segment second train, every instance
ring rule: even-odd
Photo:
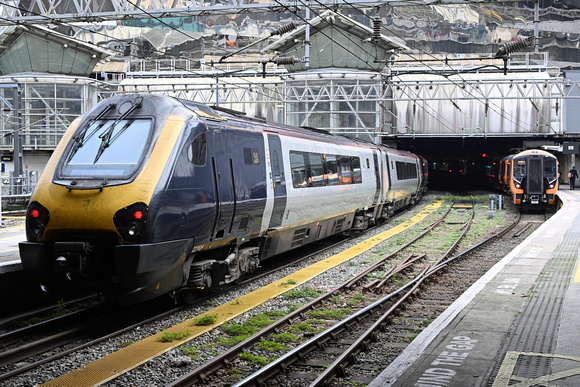
[[[558,167],[558,160],[553,154],[539,149],[531,149],[512,155],[507,156],[501,159],[496,165],[496,173],[494,174],[501,188],[506,192],[510,194],[512,203],[522,209],[543,209],[555,204],[558,187],[559,172]]]

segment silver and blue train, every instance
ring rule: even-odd
[[[161,95],[136,94],[116,97],[103,101],[71,124],[44,171],[29,203],[26,220],[26,240],[19,245],[24,270],[37,274],[45,290],[55,290],[67,281],[101,291],[121,304],[136,303],[169,293],[188,301],[200,289],[219,287],[239,280],[245,273],[252,272],[266,259],[335,234],[364,229],[417,202],[427,189],[428,173],[426,160],[412,153],[311,129],[287,126],[247,117],[240,113]]]

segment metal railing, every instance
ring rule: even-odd
[[[0,192],[2,203],[8,203],[12,204],[28,202],[36,184],[38,182],[39,174],[37,171],[27,171],[21,176],[14,176],[14,172],[2,172],[0,175]]]

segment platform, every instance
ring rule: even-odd
[[[0,274],[8,272],[18,271],[22,270],[22,267],[18,247],[19,242],[26,240],[24,224],[19,226],[5,227],[0,228]]]
[[[580,305],[580,270],[578,263],[580,244],[580,190],[572,191],[563,189],[558,192],[564,206],[521,244],[499,262],[469,289],[410,344],[400,356],[371,383],[368,387],[401,386],[482,386],[497,387],[545,385],[567,387],[580,386],[580,318],[578,305]]]

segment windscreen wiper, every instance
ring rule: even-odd
[[[99,136],[102,141],[100,145],[96,156],[93,163],[95,164],[101,156],[105,150],[119,135],[118,133],[113,139],[111,139],[114,129],[118,123],[122,121],[135,111],[137,109],[142,107],[143,97],[139,97],[133,102],[131,107],[124,113],[114,121],[108,129]],[[126,125],[125,127],[121,129],[121,133],[130,125]]]
[[[82,130],[71,138],[75,141],[74,147],[71,151],[67,160],[67,163],[70,162],[73,157],[80,148],[84,145],[86,140],[90,139],[103,125],[98,125],[85,139],[85,135],[88,129],[95,122],[96,122],[106,115],[110,110],[117,106],[112,103],[105,107],[98,115],[87,122]]]

